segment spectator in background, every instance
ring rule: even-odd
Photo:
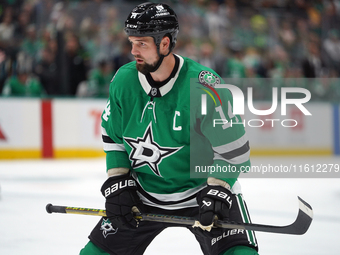
[[[217,43],[221,42],[223,38],[224,30],[227,28],[228,24],[225,19],[221,18],[219,14],[219,5],[217,1],[207,1],[208,5],[207,7],[207,11],[205,15],[205,21],[207,24],[208,28],[208,32],[209,38],[212,42]]]
[[[2,60],[0,64],[1,69],[0,72],[0,90],[3,85],[6,78],[11,75],[12,68],[11,67],[12,63],[15,62],[17,51],[16,42],[13,37],[14,33],[15,25],[14,12],[14,8],[3,3],[1,1],[0,8],[0,51],[2,51]]]
[[[198,61],[201,64],[214,70],[216,69],[216,66],[214,56],[214,49],[212,45],[213,44],[206,42],[208,43],[203,43],[200,48],[200,55]]]
[[[270,65],[269,63],[270,69],[268,73],[268,77],[277,80],[274,82],[281,82],[281,79],[285,77],[286,70],[288,69],[290,62],[290,57],[286,50],[281,46],[280,45],[276,45],[270,55],[271,61]]]
[[[258,48],[266,48],[269,44],[270,46],[270,37],[268,33],[268,21],[266,16],[259,12],[256,12],[255,14],[251,16],[250,20],[250,24],[253,32],[254,34],[254,39],[252,47],[253,46],[254,46]]]
[[[103,22],[101,27],[106,29],[103,31],[101,28],[100,32],[101,48],[103,48],[106,55],[112,57],[121,54],[121,43],[124,38],[125,40],[125,34],[121,31],[122,25],[121,20],[119,20],[119,12],[115,6],[116,5],[112,5],[108,8],[105,8],[104,14],[102,18]]]
[[[7,69],[9,65],[6,62],[10,60],[8,59],[5,51],[0,47],[0,91],[2,91],[3,86],[6,79],[7,79],[8,71]]]
[[[223,76],[229,78],[235,79],[237,80],[241,78],[246,78],[246,68],[244,62],[243,64],[244,51],[242,45],[241,45],[237,42],[231,42],[231,43],[229,47],[229,51],[231,56],[226,60],[224,67],[224,71]]]
[[[234,41],[236,41],[246,47],[249,46],[253,46],[255,41],[255,34],[251,26],[250,22],[248,18],[244,18],[239,20],[236,19],[238,23],[231,27],[231,31],[229,36],[234,39],[229,43],[234,43]]]
[[[325,66],[323,59],[321,58],[319,46],[316,42],[310,41],[308,44],[307,49],[308,51],[306,56],[302,62],[302,70],[304,77],[312,79],[307,79],[308,83],[308,88],[312,94],[314,99],[330,98],[330,93],[329,95],[330,90],[327,82],[323,82],[324,79],[314,79],[317,78],[326,78],[328,73]]]
[[[292,25],[290,21],[288,20],[284,20],[282,23],[281,27],[279,30],[279,37],[281,42],[289,53],[293,53],[297,37],[296,39],[296,36],[295,32],[292,28]]]
[[[185,42],[184,43],[183,49],[182,51],[183,53],[180,52],[180,56],[181,54],[183,55],[191,59],[192,59],[197,62],[199,61],[198,58],[198,50],[195,44],[191,41],[187,41]],[[178,46],[175,50],[177,52],[178,50]]]
[[[107,98],[109,94],[109,90],[110,82],[113,77],[114,73],[113,71],[112,64],[108,61],[103,60],[99,62],[98,67],[94,69],[90,72],[88,84],[89,96],[104,98]]]
[[[24,68],[20,68],[17,70],[17,74],[18,75],[9,77],[6,81],[4,87],[2,91],[2,95],[7,96],[12,96],[23,97],[27,96],[32,97],[40,97],[46,94],[38,78],[34,76],[31,72]]]
[[[75,34],[69,33],[66,37],[64,60],[62,68],[66,68],[64,70],[66,86],[67,90],[65,94],[75,96],[77,92],[78,87],[80,83],[87,80],[87,53],[83,49],[80,44],[79,39]]]
[[[59,88],[58,88],[60,81],[55,60],[55,55],[53,51],[49,48],[47,47],[42,50],[41,59],[37,65],[36,65],[34,70],[35,74],[39,77],[41,83],[48,95],[57,95],[59,91]]]
[[[323,47],[325,51],[326,55],[327,56],[325,56],[330,67],[337,70],[338,71],[340,71],[340,47],[339,32],[337,29],[333,29],[328,32],[328,36],[323,42]]]
[[[297,66],[301,70],[303,75],[311,75],[312,63],[317,64],[317,60],[306,46],[313,42],[321,52],[319,56],[328,71],[321,75],[333,76],[330,72],[340,73],[339,33],[340,15],[338,1],[310,1],[304,0],[290,1],[286,0],[274,1],[224,0],[200,1],[182,0],[175,5],[182,25],[175,52],[198,61],[209,63],[209,58],[199,52],[200,47],[204,48],[205,42],[210,41],[214,45],[212,54],[215,58],[215,71],[222,75],[235,75],[242,73],[242,63],[246,65],[245,77],[260,75],[260,77],[279,78],[296,75],[292,68]],[[118,7],[117,1],[70,1],[48,0],[2,0],[0,4],[0,47],[5,53],[5,59],[0,66],[0,92],[5,80],[15,72],[15,63],[24,61],[25,65],[37,72],[35,65],[45,73],[51,75],[50,83],[56,83],[53,75],[47,69],[57,66],[59,80],[56,91],[50,90],[57,85],[46,85],[46,78],[42,81],[48,94],[74,95],[79,85],[68,85],[86,80],[86,69],[94,68],[103,57],[112,60],[114,70],[131,61],[129,52],[130,46],[120,43],[125,36],[121,29],[123,25],[121,11],[132,3],[124,2]],[[257,67],[252,66],[249,70],[249,54],[244,55],[241,62],[234,61],[236,56],[232,51],[225,53],[229,44],[234,41],[239,42],[245,50],[254,47],[261,52],[261,58]],[[60,43],[58,35],[59,31],[62,37],[77,30],[78,39],[88,54],[81,47],[75,57],[65,57],[65,42]],[[45,57],[49,54],[42,49],[48,47],[56,57],[52,65],[47,64]],[[223,63],[235,64],[240,63],[238,72],[228,70],[227,65],[220,64],[221,58]],[[74,75],[70,69],[69,60],[78,73]],[[84,63],[85,71],[79,71]],[[36,73],[41,78],[42,73]]]
[[[320,57],[320,52],[319,48],[317,44],[313,42],[309,42],[307,55],[305,57],[302,62],[302,66],[303,76],[307,78],[314,78],[321,77],[324,66],[324,64],[321,58]]]
[[[43,48],[43,41],[38,37],[37,36],[37,32],[34,24],[27,26],[26,32],[26,36],[21,45],[20,50],[31,60],[33,65],[34,64],[40,59],[40,52]]]
[[[95,67],[102,58],[102,56],[107,56],[107,55],[101,44],[101,38],[98,34],[99,28],[98,26],[91,17],[85,16],[82,20],[80,24],[79,37],[84,48],[88,53],[89,57],[91,63],[90,64],[91,67]]]
[[[235,0],[224,0],[224,2],[219,6],[219,10],[218,10],[220,18],[221,19],[222,19],[225,25],[229,27],[232,23],[233,24],[237,17],[237,11],[236,4]]]
[[[248,47],[245,51],[245,53],[242,61],[248,70],[249,69],[254,69],[252,70],[256,73],[256,70],[260,63],[260,57],[261,57],[258,51],[255,47]],[[257,74],[252,74],[251,73],[251,77],[252,77]],[[252,72],[251,70],[250,72]]]
[[[122,42],[121,53],[113,58],[113,66],[115,70],[117,70],[122,66],[134,60],[132,55],[131,54],[131,44],[128,40],[124,40],[123,44]]]
[[[336,1],[325,1],[324,6],[324,8],[322,18],[322,23],[323,29],[328,30],[335,29],[339,28],[340,21],[339,8],[338,3],[337,5]]]
[[[30,14],[26,11],[21,11],[18,15],[15,25],[14,38],[17,44],[20,45],[25,38],[26,36],[27,27],[30,23]]]
[[[5,45],[8,46],[11,42],[13,37],[15,26],[13,22],[13,19],[12,14],[10,11],[6,11],[3,16],[2,22],[0,24],[0,40],[4,46]]]

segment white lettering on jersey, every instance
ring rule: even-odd
[[[110,102],[109,100],[104,110],[103,119],[106,121],[108,121],[108,117],[110,116]]]
[[[179,111],[175,111],[175,113],[173,121],[173,130],[178,131],[182,130],[182,126],[176,126],[176,117],[179,116],[180,116],[180,112]]]

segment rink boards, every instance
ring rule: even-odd
[[[0,159],[23,158],[61,158],[84,157],[95,157],[104,155],[102,147],[100,124],[102,112],[106,104],[106,99],[48,99],[10,98],[0,98]],[[247,131],[250,143],[252,155],[340,155],[339,136],[339,105],[328,103],[309,103],[305,105],[312,115],[307,117],[294,105],[288,105],[286,115],[282,115],[280,105],[272,115],[256,116],[246,109],[242,122],[237,125],[244,125]],[[271,105],[267,102],[256,102],[253,106],[257,109],[269,109]],[[215,127],[220,129],[218,122]]]

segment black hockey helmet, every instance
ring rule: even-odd
[[[159,54],[159,46],[161,41],[163,37],[168,36],[170,40],[169,55],[175,46],[177,39],[177,35],[179,31],[179,26],[177,16],[173,10],[166,4],[146,2],[139,5],[134,8],[130,13],[127,18],[125,22],[125,29],[124,29],[128,36],[149,36],[153,37]]]

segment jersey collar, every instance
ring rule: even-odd
[[[179,66],[177,71],[173,78],[172,78],[165,84],[157,89],[157,90],[161,97],[162,96],[166,95],[172,88],[174,84],[177,79],[184,62],[184,59],[180,56],[176,54],[175,54],[179,59]],[[138,77],[141,85],[146,93],[148,96],[153,88],[149,83],[145,75],[140,72],[138,72]]]

